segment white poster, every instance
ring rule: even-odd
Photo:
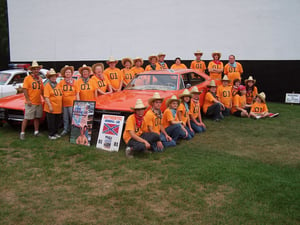
[[[292,93],[286,93],[285,103],[286,101],[286,103],[299,104],[300,102],[300,94]]]
[[[124,116],[107,115],[103,114],[102,117],[98,138],[96,147],[104,150],[111,151],[117,151],[119,150],[120,142],[122,136],[122,132],[124,120]]]

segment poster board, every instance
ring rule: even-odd
[[[296,104],[300,104],[300,94],[294,93],[286,93],[285,102],[286,103]]]
[[[96,147],[107,151],[118,151],[119,149],[122,133],[124,121],[124,116],[109,115],[103,114],[102,116],[100,128]]]
[[[74,101],[73,108],[72,117],[71,128],[70,143],[82,145],[90,146],[91,139],[92,135],[92,129],[94,117],[94,111],[96,102],[94,101]]]

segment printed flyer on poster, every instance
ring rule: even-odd
[[[93,101],[74,101],[72,116],[70,143],[72,143],[82,145],[90,146],[91,139],[92,133],[93,120],[94,116],[95,102]]]
[[[118,151],[119,149],[121,139],[124,120],[124,116],[107,115],[103,114],[102,117],[98,138],[96,147],[104,150],[111,151]]]

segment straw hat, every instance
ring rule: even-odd
[[[91,67],[90,67],[85,64],[83,64],[83,66],[78,69],[79,72],[82,76],[82,71],[84,70],[88,70],[89,71],[89,75],[90,74],[92,70],[91,71]]]
[[[114,62],[118,63],[118,60],[116,59],[112,56],[108,58],[110,59],[107,60],[107,64],[112,63],[110,62]]]
[[[131,58],[127,57],[126,57],[122,59],[122,64],[125,68],[125,64],[128,60],[131,64],[132,67],[133,63],[133,62]]]
[[[174,95],[166,101],[166,105],[169,106],[170,103],[174,101],[177,101],[179,105],[180,103],[180,99],[177,98],[176,95]]]
[[[74,71],[74,67],[72,66],[65,65],[61,70],[60,72],[62,77],[65,77],[65,73],[67,70],[71,70],[73,76]]]
[[[249,81],[253,81],[253,83],[256,83],[256,80],[252,78],[254,77],[250,76],[249,75],[248,79],[245,80],[245,84],[249,82]]]
[[[221,58],[221,53],[217,51],[215,51],[212,53],[212,57],[214,57],[214,55],[219,55],[219,58]]]
[[[158,100],[162,100],[163,102],[163,99],[158,92],[156,92],[152,95],[154,96],[148,100],[148,104],[150,105],[154,102],[152,101]]]
[[[214,80],[211,80],[209,84],[209,85],[206,86],[210,88],[211,87],[217,87],[217,85],[216,85]]]
[[[194,55],[201,54],[199,55],[203,55],[203,52],[199,50],[198,49],[195,53],[194,51]]]
[[[103,63],[97,63],[92,65],[92,70],[94,74],[95,72],[96,67],[100,66],[102,69],[102,71],[104,71],[104,67]]]
[[[266,96],[264,92],[262,92],[256,95],[256,97],[258,97],[265,103]]]
[[[161,52],[160,53],[159,52],[157,56],[159,57],[162,56],[166,56],[166,54],[162,52]]]
[[[133,110],[144,109],[148,108],[145,106],[144,105],[141,99],[137,99],[136,102],[135,107],[129,107]]]
[[[194,86],[191,90],[191,92],[189,93],[194,94],[198,94],[198,95],[202,93],[202,91],[198,91],[200,90],[196,87],[198,86]]]
[[[32,65],[28,67],[28,70],[31,70],[33,68],[38,68],[42,69],[43,67],[43,66],[38,64],[38,62],[34,60],[33,62],[32,60]]]
[[[142,58],[140,57],[135,57],[137,58],[133,59],[133,63],[135,66],[136,61],[141,61],[142,66],[143,64],[144,63]]]
[[[226,81],[230,82],[230,81],[227,75],[224,75],[222,79],[222,81]]]
[[[56,77],[58,76],[58,72],[57,74],[53,68],[52,68],[47,72],[46,76],[48,79],[53,76],[57,76]]]
[[[179,95],[179,98],[188,97],[192,97],[192,95],[188,89],[184,89],[183,93]]]
[[[148,59],[150,63],[152,59],[153,58],[157,59],[155,60],[158,61],[158,57],[155,55],[153,54],[149,56]]]

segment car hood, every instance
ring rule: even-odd
[[[24,110],[25,106],[24,104],[25,98],[23,93],[19,94],[18,94],[1,98],[0,101],[0,108],[5,108],[17,110]]]
[[[148,100],[152,97],[155,92],[158,92],[162,98],[170,97],[174,94],[177,94],[178,91],[173,91],[167,90],[169,91],[153,90],[125,90],[123,91],[109,94],[100,96],[99,95],[96,101],[96,109],[98,110],[119,111],[131,111],[130,107],[134,107],[137,99],[141,99],[146,107],[147,105],[148,107]]]

